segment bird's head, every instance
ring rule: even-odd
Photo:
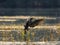
[[[35,18],[30,18],[30,20],[31,20]]]

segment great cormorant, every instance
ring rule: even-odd
[[[38,25],[43,21],[45,20],[43,19],[38,19],[30,18],[26,23],[24,26],[24,30],[27,31],[29,30],[28,27],[34,27]]]

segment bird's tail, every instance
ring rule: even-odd
[[[27,34],[27,30],[24,30],[24,34]]]
[[[26,37],[27,31],[28,30],[24,29],[24,41],[28,40],[27,39]]]
[[[25,37],[24,35],[24,39],[26,42],[26,35],[28,30],[28,26],[26,24],[24,27],[24,33]]]

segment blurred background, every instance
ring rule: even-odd
[[[0,0],[0,8],[55,8],[60,7],[60,0]]]
[[[32,41],[60,41],[60,0],[0,0],[0,41],[24,41],[24,32],[23,27],[27,20],[28,19],[33,16],[38,17],[36,18],[41,17],[39,18],[43,17],[45,20],[44,24],[43,25],[39,25],[38,28],[31,29],[31,30],[27,32],[27,37],[26,35],[27,40]],[[40,28],[40,26],[44,27],[44,28]],[[44,26],[45,26],[47,27],[45,28]],[[26,17],[28,18],[23,18]]]
[[[0,0],[0,15],[2,16],[7,15],[5,16],[10,16],[14,15],[12,16],[21,15],[26,15],[24,16],[28,15],[32,15],[37,16],[35,15],[42,16],[46,16],[44,15],[49,16],[58,16],[59,18],[60,14],[60,8],[59,10],[60,6],[60,0]]]

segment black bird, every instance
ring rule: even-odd
[[[43,19],[38,19],[30,18],[26,23],[24,26],[24,34],[26,35],[27,31],[29,30],[28,27],[34,27],[38,25],[43,21],[45,20]],[[26,40],[26,36],[23,36],[25,37],[25,42]]]
[[[26,23],[24,26],[25,27],[24,30],[27,31],[28,31],[28,27],[34,27],[38,25],[43,21],[45,20],[43,19],[38,19],[30,18]]]

